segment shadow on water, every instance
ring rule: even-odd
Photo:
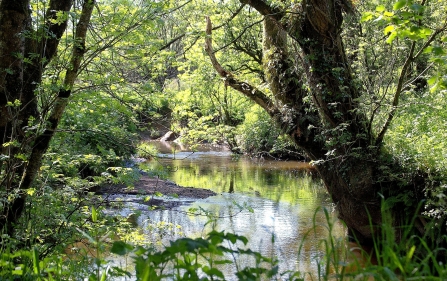
[[[287,270],[306,272],[317,272],[317,262],[324,254],[320,241],[327,236],[327,220],[322,211],[314,211],[321,207],[333,210],[328,196],[320,181],[305,171],[307,164],[293,161],[285,162],[261,159],[256,160],[244,157],[235,157],[226,149],[219,147],[201,147],[196,151],[170,143],[154,142],[160,151],[159,159],[144,164],[144,169],[160,175],[182,186],[206,188],[215,191],[218,195],[179,206],[173,209],[142,212],[138,219],[138,224],[149,241],[160,241],[165,244],[170,240],[181,237],[199,237],[211,228],[208,217],[201,215],[193,215],[187,211],[206,210],[218,218],[216,226],[217,230],[231,231],[237,234],[246,236],[249,241],[248,247],[270,257],[277,257],[281,273]],[[336,221],[332,234],[341,237],[345,237],[345,230],[341,224]],[[242,265],[247,261],[235,260],[238,264]],[[332,211],[331,216],[335,220],[336,215]],[[248,206],[241,210],[238,206]],[[123,212],[131,212],[130,208]],[[132,206],[137,209],[142,207]]]

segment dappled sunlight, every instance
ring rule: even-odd
[[[175,156],[164,149],[159,154],[163,157],[144,164],[144,168],[152,171],[164,169],[163,176],[182,186],[211,189],[219,195],[198,200],[191,204],[168,210],[160,210],[142,213],[139,218],[140,225],[148,236],[166,246],[170,240],[182,237],[201,237],[213,229],[230,232],[247,237],[249,241],[246,247],[278,260],[280,272],[290,271],[311,272],[317,274],[318,262],[326,253],[321,241],[329,236],[344,239],[346,230],[338,220],[326,192],[319,179],[309,173],[309,164],[300,162],[288,161],[259,160],[242,157],[235,158],[224,149],[215,151],[210,149],[193,153],[187,150],[177,150]],[[162,222],[180,226],[161,233],[153,229],[148,229],[146,224]],[[226,270],[232,271],[235,265],[247,265],[254,261],[241,260],[235,255],[235,263],[221,266]],[[189,157],[179,160],[178,155]]]

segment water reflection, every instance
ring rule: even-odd
[[[258,250],[266,256],[276,257],[279,261],[280,273],[288,270],[317,273],[317,261],[323,254],[320,241],[328,236],[327,219],[320,207],[328,208],[330,220],[336,219],[327,195],[320,182],[298,168],[306,164],[292,161],[283,162],[264,160],[255,160],[242,157],[234,158],[229,151],[214,147],[202,147],[200,151],[193,153],[186,148],[177,147],[173,148],[172,144],[154,143],[159,145],[161,159],[146,164],[145,168],[149,171],[156,171],[179,185],[206,188],[216,191],[218,195],[170,210],[161,210],[143,213],[139,218],[139,224],[148,239],[160,240],[164,243],[176,238],[185,236],[192,237],[202,236],[212,227],[207,217],[192,215],[187,211],[191,208],[203,208],[218,217],[216,229],[228,231],[245,236],[249,239],[249,247],[253,250]],[[343,238],[346,232],[340,223],[335,223],[332,234]],[[151,226],[160,222],[171,224],[168,231],[158,231]],[[252,207],[252,212],[248,209],[240,210],[238,205],[245,205]],[[236,257],[236,262],[241,265],[247,262]],[[224,265],[230,267],[224,271],[231,272],[233,265]]]

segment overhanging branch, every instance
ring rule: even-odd
[[[212,43],[212,26],[210,18],[207,15],[206,19],[207,23],[206,30],[205,49],[211,61],[214,68],[217,72],[223,79],[226,85],[240,92],[255,102],[265,110],[269,113],[269,115],[273,116],[279,113],[272,100],[261,91],[246,82],[241,81],[234,77],[232,73],[226,70],[221,66],[216,57],[213,50]]]

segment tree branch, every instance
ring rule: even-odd
[[[276,25],[287,32],[289,36],[296,40],[299,32],[299,26],[293,24],[293,21],[283,21],[285,14],[285,12],[274,7],[268,4],[263,0],[240,0],[241,3],[246,4],[252,7],[256,10],[262,15],[269,18],[274,21]]]
[[[400,94],[404,91],[404,80],[408,69],[413,61],[422,54],[422,53],[435,39],[439,34],[447,28],[447,20],[442,27],[436,30],[423,45],[418,52],[414,55],[416,44],[414,40],[411,46],[410,51],[404,64],[401,71],[392,104],[392,108],[389,113],[386,121],[376,140],[376,146],[380,146],[382,144],[384,136],[388,129],[395,114],[397,107],[399,103]]]
[[[213,30],[220,28],[232,20],[238,15],[245,5],[246,4],[243,4],[229,17],[230,18],[220,25],[213,28]],[[159,48],[159,51],[166,49],[171,45],[181,39],[186,36],[186,33],[183,33],[179,35],[172,39],[167,43],[163,46]],[[186,2],[189,3],[190,1]],[[175,11],[174,9],[173,11]],[[197,38],[199,38],[198,36]],[[195,41],[197,41],[196,39]],[[221,47],[220,49],[222,49]]]
[[[243,36],[248,29],[253,26],[262,22],[264,20],[262,19],[260,20],[255,22],[247,26],[245,26],[243,30],[235,37],[232,38],[234,39],[227,44],[221,47],[214,51],[215,52],[217,52],[221,50],[226,48],[232,44],[233,44],[237,43],[239,39]],[[251,57],[255,58],[257,60],[255,56],[246,50],[241,50],[246,53]],[[215,30],[215,28],[212,29]],[[241,47],[240,49],[242,49]]]
[[[272,116],[273,116],[279,113],[271,99],[268,97],[261,91],[252,86],[248,82],[243,82],[234,77],[232,73],[224,69],[217,60],[212,47],[212,26],[210,18],[207,15],[206,19],[207,23],[206,30],[205,49],[211,61],[214,68],[217,72],[223,79],[226,85],[240,92],[258,104]]]
[[[222,27],[223,26],[234,19],[241,11],[241,10],[247,5],[243,3],[225,22],[220,25],[217,26],[212,29],[215,30]]]
[[[81,16],[77,24],[75,32],[75,44],[74,42],[70,65],[66,72],[64,83],[60,90],[53,109],[48,119],[47,126],[44,132],[36,138],[25,172],[20,185],[20,189],[28,189],[35,177],[40,167],[43,155],[46,151],[58,125],[70,97],[72,88],[80,68],[81,61],[86,50],[85,43],[86,36],[92,13],[95,1],[96,0],[84,0]]]
[[[187,33],[183,33],[172,39],[170,41],[160,48],[159,47],[159,51],[161,51],[168,48],[173,44],[183,38],[186,34]]]
[[[415,42],[414,40],[411,46],[410,51],[404,64],[400,75],[398,81],[397,87],[394,96],[392,104],[392,108],[389,113],[386,121],[376,140],[376,146],[380,146],[382,144],[384,136],[390,125],[393,118],[399,102],[400,94],[402,93],[402,89],[404,84],[404,80],[408,69],[411,63],[414,59],[414,57],[413,56],[416,44],[416,40]]]
[[[45,39],[41,40],[41,44],[39,47],[39,53],[42,57],[44,67],[49,63],[56,52],[59,41],[66,29],[68,24],[68,17],[62,21],[58,18],[58,13],[62,12],[67,13],[70,11],[73,1],[69,1],[51,0],[49,7],[45,14],[46,22],[43,28],[46,32]]]
[[[280,21],[283,16],[283,12],[272,7],[262,0],[240,0],[241,3],[250,5],[252,7],[256,10],[262,15],[265,16],[269,16],[271,17],[278,22]]]

